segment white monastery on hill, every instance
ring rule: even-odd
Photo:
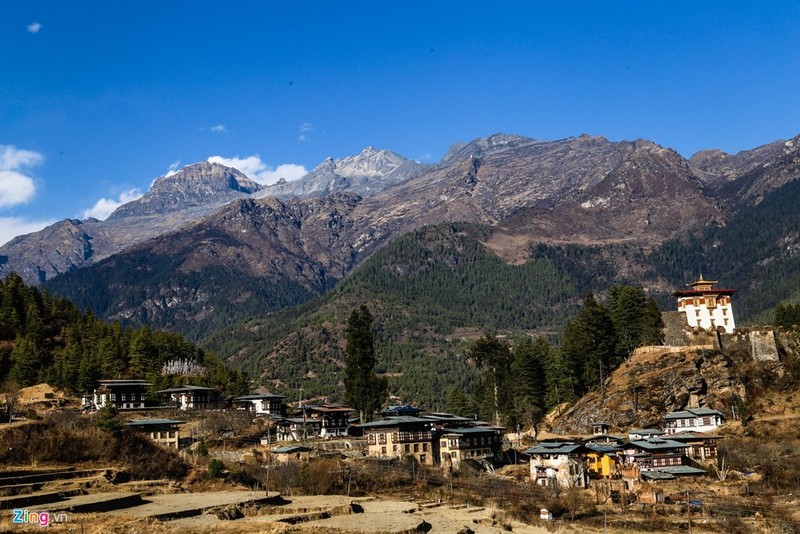
[[[710,330],[723,328],[726,333],[733,333],[735,325],[731,302],[731,296],[737,291],[733,289],[713,288],[717,281],[704,280],[702,274],[699,280],[689,285],[692,289],[678,290],[672,294],[678,299],[678,311],[685,313],[687,322],[690,327],[698,327]]]

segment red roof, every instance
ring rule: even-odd
[[[728,288],[714,288],[706,290],[695,290],[691,289],[683,290],[677,290],[672,293],[673,296],[678,297],[696,296],[707,295],[731,295],[737,292],[737,290]]]

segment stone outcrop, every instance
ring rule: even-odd
[[[587,433],[592,422],[600,420],[607,421],[615,428],[662,426],[664,413],[694,407],[707,407],[716,409],[731,417],[730,407],[746,399],[745,387],[737,371],[737,364],[729,355],[717,350],[694,347],[643,347],[636,350],[632,357],[616,370],[607,381],[603,392],[591,392],[566,411],[554,422],[553,431],[560,433]]]

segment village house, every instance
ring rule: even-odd
[[[310,419],[321,421],[320,437],[335,437],[348,435],[349,419],[354,410],[348,406],[337,404],[324,404],[304,407],[304,411]]]
[[[248,411],[253,413],[258,416],[283,416],[286,412],[286,397],[281,395],[271,394],[252,394],[234,398],[232,402],[235,409]]]
[[[685,410],[667,413],[665,417],[666,425],[666,434],[669,435],[679,433],[686,431],[705,432],[710,432],[714,430],[724,422],[724,415],[719,411],[708,408],[692,408]]]
[[[735,329],[735,323],[731,303],[731,297],[737,290],[731,289],[713,288],[717,281],[704,280],[701,274],[699,281],[689,284],[691,289],[673,291],[673,296],[677,298],[678,312],[684,312],[688,326],[702,328],[708,330],[722,329],[727,333],[733,333]]]
[[[647,428],[645,429],[633,429],[629,430],[628,435],[628,439],[631,441],[644,440],[652,438],[663,437],[666,433],[666,431],[661,429],[655,429]]]
[[[446,428],[438,439],[439,443],[439,458],[443,466],[449,459],[454,469],[459,469],[461,462],[465,460],[500,460],[502,456],[503,429],[499,427],[486,427]]]
[[[422,409],[409,405],[392,405],[383,410],[379,414],[380,416],[386,418],[386,417],[403,416],[418,416],[422,411]]]
[[[585,444],[587,451],[585,455],[586,459],[586,465],[590,475],[597,478],[609,478],[618,474],[620,466],[620,460],[618,453],[622,451],[622,447],[618,445],[608,444]]]
[[[536,484],[553,488],[586,488],[588,484],[588,473],[584,463],[584,457],[587,450],[583,444],[571,442],[542,442],[537,445],[528,449],[524,453],[530,455],[530,472],[532,481]]]
[[[305,417],[289,417],[287,418],[281,418],[276,421],[276,439],[279,441],[302,441],[308,439],[319,438],[322,428],[322,420]]]
[[[163,397],[164,403],[183,411],[197,409],[210,409],[218,407],[220,399],[220,393],[217,389],[192,385],[186,385],[178,387],[162,390],[155,392]]]
[[[368,442],[368,456],[386,458],[392,457],[399,458],[412,455],[421,464],[433,465],[436,459],[433,448],[432,422],[428,419],[411,416],[399,416],[370,422],[360,425]]]
[[[127,380],[98,380],[99,385],[94,391],[92,397],[92,408],[99,409],[107,405],[112,405],[118,410],[128,410],[145,408],[146,404],[146,397],[151,385],[147,380],[131,379]]]
[[[276,459],[277,463],[285,464],[292,462],[304,462],[309,461],[312,448],[300,445],[288,445],[272,449],[268,452]],[[262,445],[264,444],[264,440],[262,438]]]
[[[608,434],[610,428],[610,424],[606,422],[595,422],[591,424],[591,429],[592,435],[596,436],[600,435],[604,435]]]
[[[139,420],[133,420],[128,423],[128,427],[134,430],[141,432],[146,433],[152,441],[169,448],[178,449],[180,437],[180,431],[179,426],[186,423],[183,421],[178,421],[167,419],[141,419]]]
[[[685,444],[687,447],[687,457],[693,461],[703,465],[716,464],[718,458],[717,443],[723,436],[709,434],[700,432],[685,432],[676,434],[670,434],[668,439]]]
[[[680,442],[659,438],[654,438],[649,440],[632,441],[626,445],[623,451],[624,463],[626,467],[633,467],[642,471],[664,467],[683,465],[690,463],[686,454],[688,446]]]

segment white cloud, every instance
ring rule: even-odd
[[[42,155],[34,151],[17,149],[14,145],[0,145],[0,208],[26,203],[34,196],[36,187],[33,179],[20,171],[24,168],[40,164],[44,159]]]
[[[300,134],[298,138],[299,142],[305,142],[310,140],[310,138],[307,134],[313,130],[313,124],[309,122],[304,122],[306,123],[301,124],[299,128]]]
[[[142,192],[138,189],[133,189],[122,192],[117,200],[104,198],[99,199],[91,208],[83,211],[82,216],[85,219],[92,217],[100,220],[104,220],[115,210],[122,205],[135,200],[142,196]]]
[[[35,34],[39,33],[42,27],[42,24],[38,22],[34,22],[30,24],[27,27],[28,32]]]
[[[44,220],[38,221],[17,217],[0,217],[0,246],[6,243],[17,236],[26,234],[38,231],[49,225],[53,224],[56,220]]]
[[[308,172],[304,166],[290,163],[278,165],[277,168],[266,164],[262,161],[259,155],[254,155],[244,158],[240,158],[236,156],[232,158],[227,158],[219,156],[214,156],[207,158],[210,163],[216,163],[235,168],[242,172],[253,180],[264,185],[270,185],[276,182],[281,178],[291,181],[301,178]]]
[[[211,126],[209,129],[213,132],[218,133],[222,133],[226,132],[226,128],[225,125],[221,124],[216,124],[218,125]]]

